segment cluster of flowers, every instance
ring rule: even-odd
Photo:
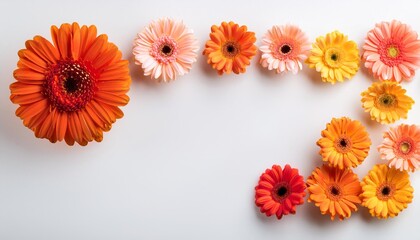
[[[114,44],[109,42],[106,34],[97,35],[96,26],[81,26],[75,23],[51,27],[52,43],[41,36],[36,36],[31,40],[26,41],[26,48],[18,52],[19,60],[14,75],[16,81],[10,85],[12,102],[19,105],[16,115],[22,119],[24,125],[32,130],[37,138],[45,138],[52,142],[64,141],[69,145],[77,144],[86,145],[92,141],[100,142],[103,138],[103,132],[109,131],[113,123],[124,115],[120,108],[129,102],[128,93],[131,81],[127,60],[122,60],[122,54]],[[420,43],[415,32],[407,25],[395,20],[377,24],[375,28],[368,33],[363,49],[362,60],[375,78],[381,80],[362,93],[363,108],[370,113],[371,118],[381,123],[392,123],[401,118],[405,118],[414,101],[405,94],[405,90],[397,83],[413,78],[416,69],[420,68]],[[359,51],[356,43],[337,31],[329,33],[324,37],[318,37],[311,47],[307,37],[298,27],[290,25],[272,27],[262,39],[260,65],[278,73],[291,72],[295,74],[301,69],[304,61],[321,74],[322,81],[332,83],[341,82],[354,76],[359,68]],[[133,45],[133,52],[136,64],[141,65],[144,75],[162,81],[167,82],[189,72],[197,58],[198,45],[192,31],[181,22],[165,18],[152,23],[136,36]],[[255,34],[243,26],[230,22],[222,22],[220,26],[211,26],[210,38],[206,43],[203,53],[207,58],[207,62],[221,75],[225,73],[244,73],[252,58],[257,51]]]
[[[410,183],[408,172],[418,170],[420,165],[420,126],[402,124],[384,133],[382,143],[378,148],[381,158],[387,161],[387,164],[376,164],[360,183],[358,176],[351,169],[361,164],[367,156],[371,145],[371,141],[365,127],[358,121],[345,117],[332,119],[321,133],[321,138],[317,141],[324,164],[314,170],[305,183],[304,179],[296,169],[287,164],[284,168],[276,164],[262,174],[256,188],[255,203],[266,216],[276,215],[279,220],[283,215],[294,214],[296,210],[296,206],[304,203],[305,191],[309,192],[308,201],[319,207],[322,214],[329,214],[332,221],[337,215],[340,220],[350,217],[352,212],[357,210],[357,204],[368,208],[372,216],[382,219],[396,216],[411,203],[413,196],[413,189]]]

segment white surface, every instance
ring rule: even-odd
[[[289,163],[298,168],[305,178],[322,162],[315,144],[326,124],[333,117],[348,116],[362,121],[370,133],[373,144],[369,156],[362,165],[355,170],[361,179],[374,164],[380,162],[376,148],[381,141],[381,132],[388,128],[369,120],[368,114],[363,112],[360,101],[360,93],[370,85],[371,79],[363,68],[351,81],[334,85],[321,83],[319,75],[306,67],[297,75],[278,75],[261,68],[256,57],[245,74],[218,77],[201,55],[189,74],[169,84],[158,84],[140,75],[139,67],[134,65],[131,56],[131,45],[136,33],[144,28],[151,20],[167,16],[183,20],[194,31],[199,41],[201,52],[209,34],[211,25],[230,20],[246,25],[256,33],[258,46],[262,36],[273,24],[297,23],[312,40],[337,28],[359,44],[363,43],[366,33],[378,22],[395,18],[411,25],[416,31],[420,31],[418,16],[420,1],[274,1],[255,1],[250,3],[221,0],[200,2],[191,1],[79,1],[30,1],[1,1],[0,90],[0,239],[55,239],[277,239],[405,239],[420,239],[420,233],[417,228],[420,211],[420,173],[411,174],[411,180],[416,192],[413,203],[396,218],[382,221],[371,218],[363,207],[349,219],[342,222],[331,222],[311,202],[298,207],[296,216],[286,216],[280,221],[260,214],[254,204],[254,188],[261,173],[272,165]],[[49,25],[74,21],[84,24],[93,24],[123,51],[125,58],[129,58],[133,82],[129,94],[132,100],[123,110],[126,116],[117,122],[101,143],[91,143],[86,147],[68,147],[65,143],[53,144],[36,138],[14,114],[16,107],[9,100],[9,84],[14,81],[12,74],[18,60],[17,51],[24,47],[24,42],[38,34],[50,39]],[[409,113],[409,120],[397,122],[420,123],[420,71],[413,82],[403,85],[417,102]]]

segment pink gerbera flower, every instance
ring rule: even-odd
[[[289,25],[282,26],[273,26],[272,29],[267,32],[263,38],[261,47],[259,48],[262,54],[260,62],[263,67],[268,67],[269,71],[274,69],[278,73],[291,71],[295,74],[302,69],[302,62],[308,57],[310,48],[310,43],[306,35],[297,26]]]
[[[387,160],[390,167],[394,167],[400,170],[406,170],[413,171],[418,169],[420,165],[420,128],[415,125],[410,125],[402,124],[395,128],[390,128],[389,132],[385,132],[383,136],[384,139],[382,144],[378,148],[382,159]]]
[[[415,74],[415,70],[420,67],[420,41],[416,32],[412,30],[409,26],[394,19],[392,22],[384,22],[376,24],[375,28],[369,31],[363,48],[365,50],[362,57],[365,62],[365,67],[369,69],[375,78],[382,80],[390,80],[398,82],[405,80],[411,80]]]
[[[156,22],[152,22],[143,32],[139,33],[134,41],[133,53],[135,57],[135,63],[142,66],[145,76],[150,76],[161,81],[167,82],[174,79],[179,75],[183,75],[189,72],[197,58],[198,44],[193,34],[192,30],[188,29],[182,22],[166,18],[164,19],[160,19]]]

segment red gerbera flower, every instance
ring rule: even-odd
[[[256,191],[255,200],[256,205],[260,208],[260,211],[268,216],[275,214],[279,220],[284,215],[295,214],[296,210],[296,206],[304,203],[303,199],[306,194],[305,192],[306,186],[303,177],[298,173],[298,169],[292,168],[287,164],[283,169],[278,165],[273,165],[271,169],[267,169],[260,177],[259,183],[255,188]]]

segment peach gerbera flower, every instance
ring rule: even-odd
[[[321,73],[321,78],[323,82],[328,82],[334,85],[337,81],[342,82],[346,79],[350,79],[355,75],[359,68],[359,51],[357,45],[354,41],[348,40],[348,37],[339,31],[335,31],[327,34],[325,37],[321,36],[317,38],[315,43],[312,44],[312,48],[310,56],[307,58],[306,62],[310,68],[316,69],[316,71]]]
[[[405,80],[411,80],[414,76],[416,71],[420,66],[420,41],[416,32],[411,29],[408,25],[404,24],[396,20],[389,22],[384,22],[376,24],[375,28],[369,31],[364,45],[363,46],[364,52],[362,57],[365,62],[365,67],[368,68],[376,79],[385,80],[390,80],[398,82]]]
[[[145,76],[150,76],[155,79],[162,80],[165,82],[176,79],[177,76],[181,76],[189,72],[197,58],[198,44],[193,34],[193,31],[189,29],[180,21],[175,21],[171,19],[164,18],[150,24],[146,29],[139,33],[134,41],[133,53],[135,58],[135,64],[140,65],[143,69]]]
[[[257,48],[254,44],[256,40],[254,32],[247,31],[247,27],[245,25],[241,26],[233,22],[222,22],[220,26],[213,25],[211,28],[210,39],[206,42],[204,52],[203,50],[203,55],[207,56],[207,63],[217,70],[219,75],[225,73],[229,74],[233,71],[235,74],[244,73],[248,65],[250,65],[250,60],[256,53]]]
[[[296,26],[290,25],[285,25],[283,26],[273,26],[265,35],[262,40],[262,46],[259,48],[262,53],[260,61],[261,65],[271,70],[275,69],[277,73],[292,71],[295,74],[302,69],[302,61],[305,61],[309,54],[310,47],[310,43],[304,32]]]
[[[329,164],[340,169],[352,167],[355,167],[362,163],[368,155],[371,143],[369,136],[365,128],[360,121],[350,119],[346,117],[340,118],[333,118],[331,122],[327,124],[326,129],[321,132],[322,138],[317,141],[317,145],[321,148],[320,153],[324,161],[329,162]]]
[[[369,171],[368,175],[363,178],[361,184],[363,192],[360,196],[362,200],[362,205],[368,208],[371,215],[380,219],[385,219],[389,217],[395,217],[411,203],[413,198],[413,192],[414,190],[410,183],[409,174],[405,171],[400,171],[394,168],[390,168],[384,164],[374,165],[372,170]]]
[[[393,123],[401,118],[407,118],[407,113],[411,108],[414,103],[413,99],[405,94],[406,90],[401,87],[397,82],[384,81],[382,82],[375,82],[365,91],[361,93],[362,99],[362,105],[366,112],[370,112],[371,119],[381,123],[382,124],[386,124]]]
[[[296,210],[296,206],[304,203],[303,199],[306,194],[305,192],[306,186],[303,177],[298,173],[298,169],[292,168],[287,164],[283,169],[277,165],[273,165],[271,169],[267,169],[260,177],[259,183],[255,188],[256,192],[255,197],[255,204],[259,207],[261,212],[266,214],[267,216],[276,215],[278,219],[281,219],[283,215],[295,214]]]
[[[349,169],[339,169],[328,165],[324,165],[320,168],[317,167],[307,181],[309,195],[308,202],[314,202],[317,207],[319,207],[322,214],[329,214],[332,221],[337,214],[339,218],[341,220],[350,217],[352,212],[357,211],[357,204],[361,203],[359,196],[361,192],[361,186],[357,175]]]
[[[124,116],[119,107],[128,104],[129,98],[126,94],[129,89],[131,79],[129,74],[128,61],[121,59],[122,55],[116,46],[108,41],[107,35],[103,34],[98,36],[96,26],[80,26],[76,23],[71,24],[62,24],[60,28],[52,25],[51,32],[54,45],[41,36],[35,36],[34,39],[26,41],[26,48],[19,51],[18,67],[14,72],[14,77],[18,80],[10,85],[11,94],[10,98],[12,102],[19,105],[15,114],[23,120],[23,124],[35,132],[35,136],[39,138],[46,138],[52,142],[65,140],[67,144],[72,145],[76,142],[83,146],[94,140],[100,142],[103,137],[103,132],[111,130],[111,125],[118,119]]]
[[[394,167],[400,170],[414,171],[418,169],[420,165],[420,128],[415,125],[410,125],[402,124],[394,128],[390,128],[389,131],[385,132],[383,136],[383,142],[378,148],[382,159],[387,160],[390,167]]]

